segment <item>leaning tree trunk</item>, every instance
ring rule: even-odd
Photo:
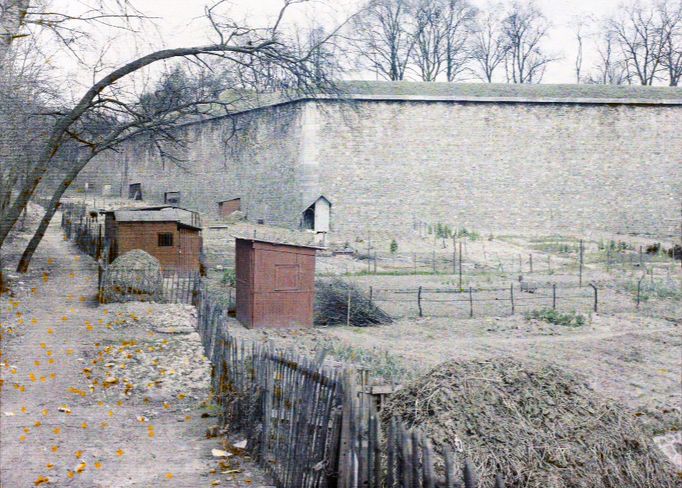
[[[58,207],[61,198],[85,164],[78,164],[76,168],[69,173],[60,183],[59,187],[55,191],[50,201],[47,206],[45,213],[38,227],[24,251],[18,264],[16,272],[23,273],[27,272],[32,258],[46,231]]]

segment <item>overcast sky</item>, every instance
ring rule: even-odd
[[[205,42],[209,39],[210,31],[203,16],[206,0],[132,0],[134,5],[145,14],[155,18],[154,27],[147,26],[143,35],[134,40],[129,34],[122,34],[109,48],[106,58],[112,65],[131,58],[137,53],[143,53],[155,48],[193,45]],[[620,0],[536,0],[536,4],[544,13],[552,25],[546,45],[547,50],[562,59],[551,64],[547,69],[543,83],[575,83],[574,63],[576,52],[575,31],[573,27],[578,20],[592,18],[597,20],[617,10]],[[289,20],[296,22],[311,23],[309,19],[321,20],[329,25],[339,22],[364,2],[357,0],[334,0],[293,6],[290,11]],[[283,0],[231,0],[230,12],[234,19],[248,18],[251,25],[264,25],[277,14]],[[585,44],[583,72],[588,72],[596,60],[593,55],[595,45],[588,39]],[[488,4],[487,0],[469,0],[477,7],[484,7]],[[54,0],[58,3],[73,5],[74,0]],[[72,73],[76,70],[69,68]]]

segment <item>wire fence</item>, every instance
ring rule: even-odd
[[[220,422],[245,434],[248,451],[273,478],[278,487],[287,488],[339,487],[344,488],[425,488],[446,487],[474,488],[478,486],[473,467],[466,461],[458,467],[449,453],[445,454],[443,471],[437,475],[434,467],[436,456],[428,437],[407,428],[395,418],[386,426],[380,422],[375,401],[366,391],[358,381],[355,372],[345,369],[331,370],[323,366],[323,356],[312,359],[276,350],[272,346],[238,341],[229,333],[226,321],[228,312],[202,288],[198,304],[198,329],[206,355],[213,364],[213,386],[220,409]],[[505,487],[504,480],[499,476],[493,481],[496,488]]]
[[[493,316],[508,316],[520,312],[541,308],[550,308],[554,310],[581,310],[598,312],[600,308],[600,295],[598,286],[591,283],[585,287],[560,285],[536,285],[528,283],[512,284],[506,288],[437,288],[422,286],[407,288],[375,288],[370,286],[367,293],[370,301],[379,305],[391,315],[395,317],[407,316],[458,317]]]
[[[556,277],[567,276],[576,277],[581,286],[586,274],[595,269],[603,270],[607,272],[663,268],[669,271],[682,266],[682,249],[675,248],[665,249],[659,244],[648,246],[635,246],[621,242],[603,242],[591,245],[592,252],[588,254],[588,245],[582,240],[577,240],[573,245],[564,244],[547,247],[546,251],[523,253],[519,253],[515,256],[500,257],[496,252],[486,252],[485,244],[481,243],[476,259],[472,258],[473,249],[467,251],[467,247],[477,245],[478,241],[453,240],[451,254],[444,249],[451,247],[444,242],[441,251],[402,253],[379,252],[370,246],[365,250],[359,251],[356,257],[364,262],[365,267],[351,274],[438,274],[459,275],[459,287],[465,286],[462,276],[480,275],[492,273],[502,275],[548,274]]]

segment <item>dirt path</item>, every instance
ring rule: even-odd
[[[260,486],[269,485],[247,459],[220,463],[211,454],[212,448],[222,448],[219,438],[206,439],[206,430],[217,421],[203,403],[209,394],[208,387],[194,395],[164,395],[164,389],[147,395],[137,393],[123,394],[122,387],[104,391],[104,382],[86,371],[106,366],[111,371],[125,368],[126,364],[114,364],[103,350],[122,350],[128,344],[130,357],[143,350],[130,347],[130,329],[106,326],[112,322],[104,307],[98,307],[94,299],[96,287],[96,270],[92,259],[79,254],[72,244],[63,240],[57,220],[52,224],[34,260],[34,268],[43,268],[45,274],[26,284],[27,291],[10,302],[4,301],[0,321],[3,325],[0,410],[0,486],[9,488],[39,485],[73,487],[142,487]],[[161,340],[156,333],[148,332],[149,340]],[[170,340],[182,341],[189,336],[174,336]]]

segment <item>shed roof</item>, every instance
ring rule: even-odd
[[[151,207],[122,209],[106,212],[107,213],[113,213],[114,217],[117,222],[176,222],[182,225],[195,229],[201,229],[195,217],[195,212],[178,207],[168,206],[161,206],[157,207]]]
[[[266,239],[250,237],[246,236],[233,235],[231,236],[238,240],[263,243],[277,245],[292,247],[308,248],[310,249],[323,250],[327,249],[325,247],[308,244],[302,244],[280,241],[273,239]]]

